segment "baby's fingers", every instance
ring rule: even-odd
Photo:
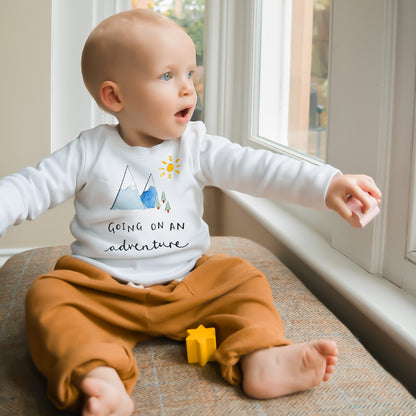
[[[363,191],[367,192],[369,194],[378,201],[379,203],[382,196],[382,194],[380,190],[377,186],[375,182],[371,177],[364,175],[362,175],[359,185]]]
[[[363,206],[362,210],[365,214],[374,204],[373,198],[380,204],[382,194],[372,178],[368,176],[361,175],[358,180],[356,185],[351,190],[351,196],[355,198],[361,202]]]
[[[339,196],[337,196],[331,199],[330,208],[336,212],[343,218],[347,220],[352,217],[352,212],[351,210],[346,203],[345,199]]]

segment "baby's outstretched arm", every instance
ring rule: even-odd
[[[350,221],[353,215],[351,208],[347,205],[347,200],[351,197],[355,198],[363,204],[362,211],[364,214],[372,207],[371,198],[372,196],[379,204],[381,200],[381,192],[371,177],[364,175],[336,175],[332,180],[328,188],[326,198],[326,205],[338,213],[343,218],[348,221]]]

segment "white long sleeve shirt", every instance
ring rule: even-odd
[[[129,146],[121,139],[116,126],[102,125],[81,133],[78,138],[42,161],[36,168],[27,168],[0,180],[0,235],[4,233],[8,227],[36,217],[46,210],[59,204],[74,195],[76,212],[70,226],[76,241],[71,245],[73,256],[103,269],[119,280],[138,284],[151,285],[182,278],[193,268],[196,261],[210,246],[208,225],[202,220],[203,208],[203,188],[208,185],[236,190],[258,196],[269,197],[318,209],[325,208],[325,198],[328,185],[338,170],[328,165],[317,166],[263,150],[256,150],[233,143],[222,137],[208,135],[203,122],[190,123],[181,138],[169,140],[151,148]]]

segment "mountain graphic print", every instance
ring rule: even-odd
[[[119,188],[115,199],[111,208],[111,210],[138,210],[151,209],[155,208],[160,209],[161,205],[159,198],[159,194],[154,183],[152,174],[149,175],[142,192],[140,193],[130,169],[128,165],[127,165]],[[162,194],[164,200],[164,191]],[[161,202],[165,203],[166,201]]]

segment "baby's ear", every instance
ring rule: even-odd
[[[121,98],[118,84],[112,81],[104,81],[101,85],[99,90],[101,103],[109,112],[113,113],[117,113],[121,111],[123,107],[122,99]]]

